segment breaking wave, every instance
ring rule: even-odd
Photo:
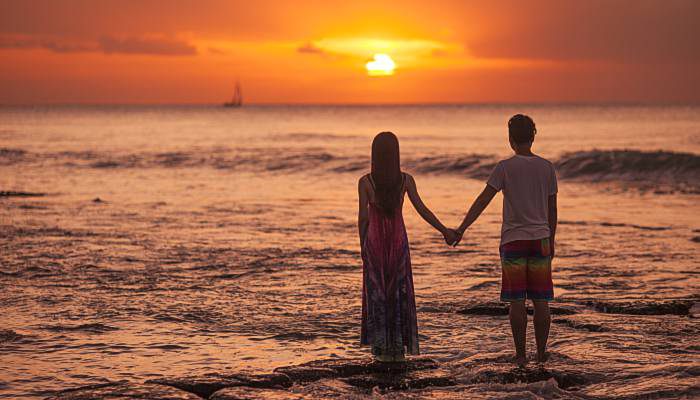
[[[347,173],[367,170],[369,161],[364,157],[335,155],[318,148],[287,150],[262,148],[252,149],[222,149],[151,153],[119,154],[91,152],[34,153],[21,149],[0,148],[0,165],[11,165],[21,163],[52,163],[70,167],[101,169],[147,168],[183,168],[202,167],[237,171],[287,173],[311,171],[333,173]],[[633,150],[593,150],[567,153],[554,162],[560,178],[584,181],[614,181],[635,183],[655,187],[666,187],[700,194],[700,155],[662,151],[648,152]],[[482,154],[453,154],[416,157],[405,157],[403,163],[405,170],[420,173],[457,175],[477,179],[485,179],[498,161],[494,155]]]
[[[561,177],[568,178],[579,178],[599,180],[609,180],[687,183],[697,187],[700,183],[700,156],[695,154],[659,151],[655,152],[645,152],[633,150],[614,150],[608,151],[595,150],[565,154],[556,162],[557,170]]]

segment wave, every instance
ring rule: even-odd
[[[446,156],[437,156],[425,157],[414,159],[408,159],[404,164],[408,169],[419,173],[440,174],[455,174],[477,179],[481,179],[487,177],[495,166],[497,161],[495,157],[490,155],[472,154],[468,155]]]
[[[273,141],[274,140],[307,141],[330,140],[353,140],[365,138],[363,136],[357,135],[345,135],[329,133],[300,132],[290,132],[292,133],[277,134],[272,136]]]
[[[315,148],[293,150],[271,149],[239,149],[204,151],[120,154],[98,153],[90,151],[79,152],[33,153],[19,149],[0,148],[0,164],[38,163],[42,164],[52,162],[66,166],[99,169],[208,167],[220,169],[250,171],[293,172],[316,170],[341,173],[368,170],[369,160],[363,157],[340,156]],[[465,174],[471,177],[482,177],[487,175],[495,164],[495,157],[488,155],[464,155],[432,156],[414,158],[408,158],[403,162],[406,169],[414,172],[440,174]]]
[[[0,148],[0,165],[11,165],[21,161],[25,156],[27,152],[24,150],[18,149],[4,148]]]
[[[75,332],[79,331],[91,333],[103,333],[118,330],[118,328],[109,325],[98,323],[84,323],[86,324],[72,325],[54,325],[44,326],[43,328],[50,331],[57,332]]]
[[[20,191],[0,191],[0,197],[41,197],[47,195],[44,193],[26,192]]]
[[[319,148],[281,149],[262,148],[228,149],[222,148],[172,152],[119,154],[88,151],[79,152],[35,153],[20,149],[0,148],[0,165],[9,165],[22,163],[57,164],[65,166],[99,169],[152,168],[189,168],[198,167],[237,171],[281,173],[310,172],[341,173],[355,173],[368,170],[369,164],[367,157],[336,155]],[[665,151],[647,152],[635,150],[592,150],[566,153],[554,162],[560,178],[587,182],[614,181],[633,183],[655,191],[676,190],[700,194],[700,155]],[[482,154],[448,154],[404,158],[403,166],[407,171],[424,174],[455,175],[476,179],[486,179],[498,160],[494,155]]]
[[[700,156],[695,154],[659,151],[655,152],[646,152],[634,150],[594,150],[580,152],[566,153],[555,163],[560,176],[564,178],[584,178],[594,180],[656,181],[686,182],[698,185],[700,181]]]

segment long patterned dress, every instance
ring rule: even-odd
[[[376,204],[369,202],[369,222],[368,231],[362,249],[363,271],[363,294],[361,344],[371,346],[373,354],[379,356],[394,356],[407,354],[419,354],[416,309],[408,240],[401,210],[402,202],[392,216],[386,216]]]

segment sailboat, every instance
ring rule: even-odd
[[[243,101],[241,88],[239,83],[237,81],[235,88],[234,94],[230,102],[226,102],[222,105],[225,107],[241,107]]]

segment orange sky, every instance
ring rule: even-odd
[[[433,1],[327,1],[107,0],[0,0],[0,104],[62,103],[218,103],[230,97],[237,78],[241,81],[247,103],[396,103],[573,102],[623,102],[700,103],[700,0],[663,0]],[[363,65],[377,52],[391,55],[397,66],[393,76],[369,77]]]

